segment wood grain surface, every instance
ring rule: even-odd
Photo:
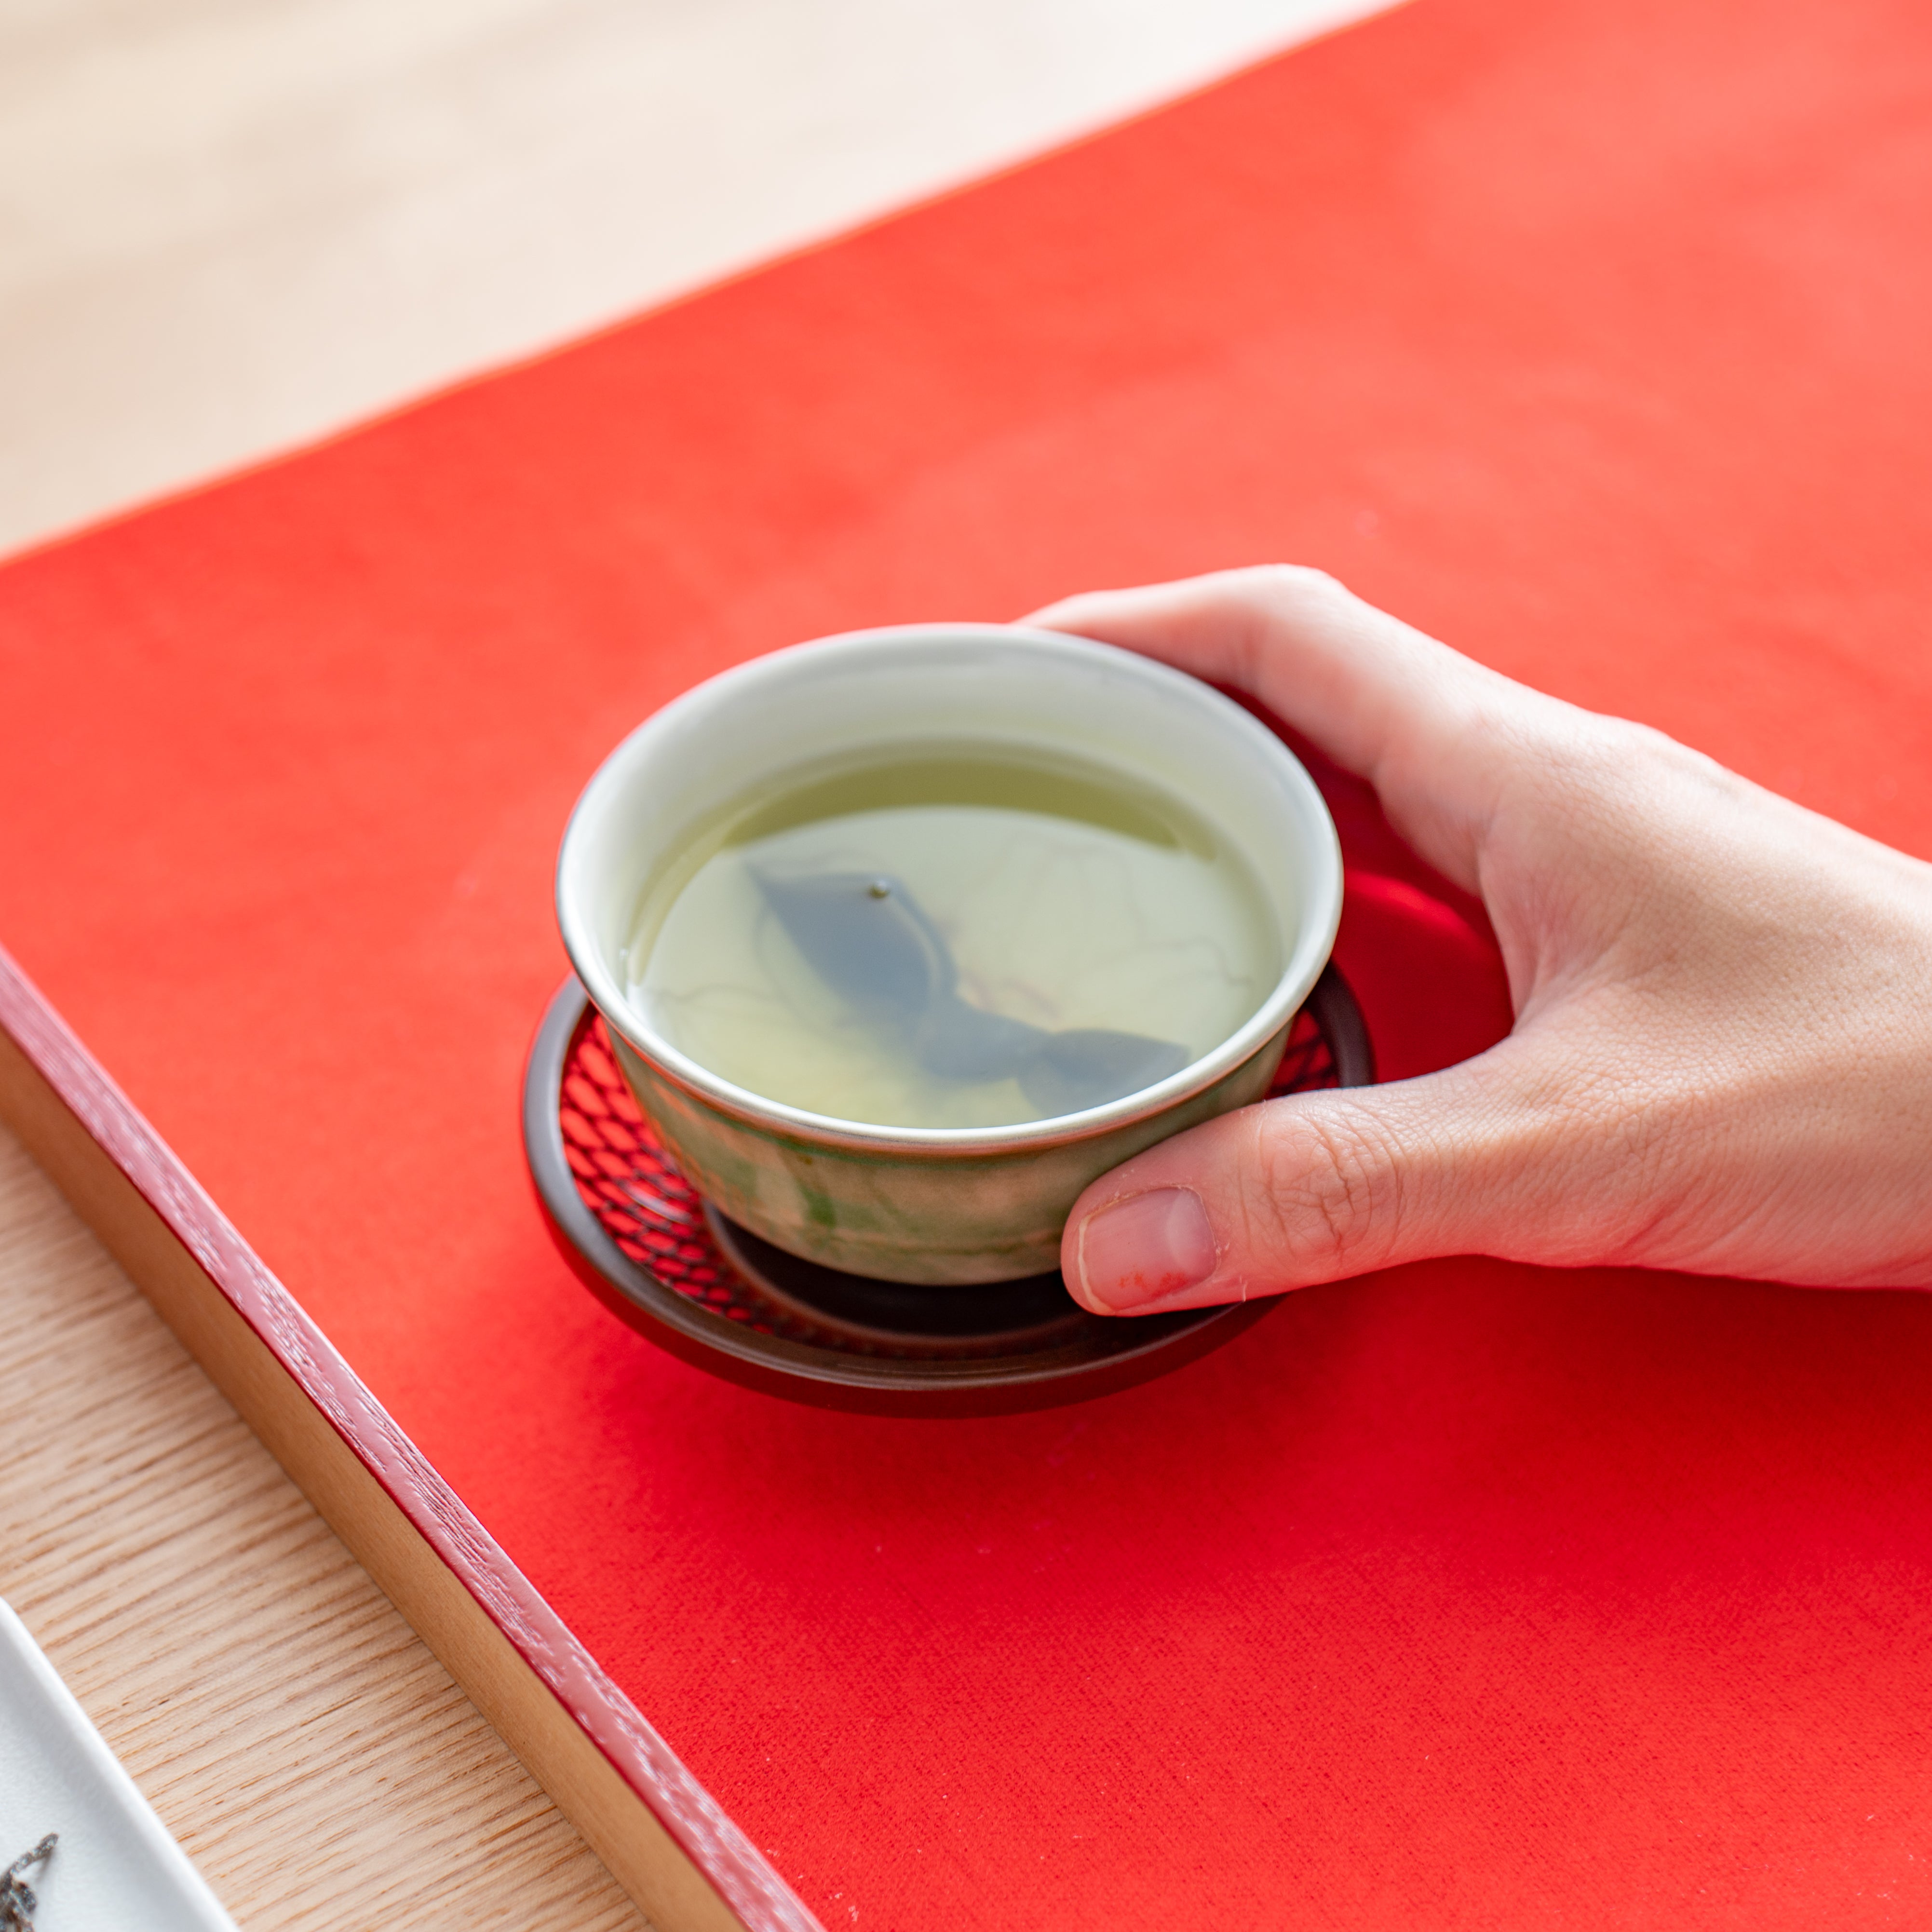
[[[0,550],[299,442],[456,377],[538,348],[1114,118],[1387,1],[1380,0],[20,0],[0,8]]]
[[[245,1932],[300,1927],[638,1928],[646,1922],[9,1134],[0,1133],[0,1588]]]

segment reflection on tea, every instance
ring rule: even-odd
[[[1178,800],[1101,766],[987,748],[938,748],[920,754],[790,776],[723,814],[676,870],[646,890],[626,958],[630,998],[669,1043],[712,1072],[754,1093],[822,1115],[878,1125],[944,1127],[1000,1126],[1082,1112],[1157,1083],[1214,1048],[1253,1015],[1278,977],[1281,963],[1261,897],[1239,856]]]

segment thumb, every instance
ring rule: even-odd
[[[1538,1108],[1523,1103],[1509,1042],[1441,1073],[1383,1086],[1288,1096],[1208,1121],[1148,1150],[1092,1184],[1075,1204],[1062,1240],[1062,1270],[1075,1298],[1095,1314],[1160,1312],[1250,1299],[1418,1259],[1460,1252],[1513,1253],[1521,1247],[1532,1177],[1547,1173],[1550,1130]]]

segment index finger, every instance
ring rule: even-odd
[[[1218,573],[1144,588],[1085,593],[1048,606],[1023,621],[1114,644],[1249,692],[1298,728],[1340,765],[1372,782],[1399,829],[1466,882],[1474,877],[1474,833],[1495,800],[1495,760],[1478,749],[1498,716],[1551,702],[1361,601],[1323,572],[1284,566]]]

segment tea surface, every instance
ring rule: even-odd
[[[1214,1048],[1252,1016],[1280,976],[1272,922],[1244,863],[1197,814],[1165,794],[1096,766],[960,748],[799,775],[746,797],[646,892],[625,960],[630,998],[670,1043],[710,1071],[752,1092],[821,1115],[878,1125],[979,1128],[1030,1122],[1095,1107],[1156,1083]]]

